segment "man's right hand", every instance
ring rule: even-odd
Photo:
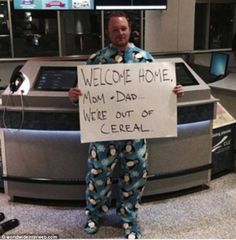
[[[68,93],[68,95],[71,101],[74,102],[78,101],[80,95],[81,97],[82,95],[82,93],[80,89],[76,88],[71,88]]]

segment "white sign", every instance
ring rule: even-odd
[[[117,140],[166,137],[172,137],[177,135],[177,115],[176,96],[172,91],[176,84],[175,67],[174,63],[166,62],[155,62],[151,63],[117,64],[91,65],[78,65],[78,86],[81,90],[83,94],[79,100],[80,122],[81,142],[90,142],[112,140]]]

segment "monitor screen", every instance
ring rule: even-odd
[[[13,0],[14,9],[19,10],[156,10],[154,9],[161,10],[167,10],[167,0]]]
[[[156,10],[154,9],[161,10],[166,10],[167,8],[167,0],[96,0],[95,2],[95,6],[96,10]]]
[[[229,60],[229,54],[218,52],[213,52],[211,56],[211,62],[209,72],[210,70],[210,74],[218,77],[221,76],[225,76],[227,73],[228,64]]]
[[[13,0],[14,5],[14,9],[23,10],[93,10],[94,8],[94,0]]]
[[[184,63],[176,63],[176,78],[177,84],[181,84],[183,86],[200,85],[199,84],[195,78],[191,73]]]
[[[71,88],[76,86],[77,84],[77,68],[75,67],[52,67],[46,66],[48,67],[40,67],[40,69],[36,78],[36,81],[34,87],[35,90],[48,91],[67,91]]]

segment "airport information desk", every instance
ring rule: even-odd
[[[72,104],[68,98],[67,91],[62,91],[63,87],[68,88],[67,84],[74,86],[74,77],[76,73],[76,66],[84,62],[62,61],[28,61],[21,70],[24,80],[19,89],[10,95],[9,87],[2,93],[1,120],[1,134],[3,170],[3,175],[5,191],[11,198],[20,197],[43,199],[74,200],[84,200],[85,185],[84,181],[87,167],[87,158],[88,144],[80,144],[79,117],[78,108]],[[181,58],[171,58],[162,60],[175,62],[176,68],[177,82],[185,86],[185,95],[178,99],[178,137],[172,138],[148,139],[149,153],[149,172],[148,181],[144,192],[144,196],[167,193],[207,184],[210,179],[212,139],[212,120],[215,114],[216,99],[211,96],[209,88]],[[72,80],[69,84],[63,80],[65,75],[69,75]],[[115,168],[114,179],[114,187],[116,187],[117,170]],[[59,75],[59,83],[52,75]],[[48,76],[45,81],[45,71]],[[53,88],[58,90],[51,91],[53,83]],[[51,83],[46,83],[48,78]]]
[[[220,101],[225,108],[229,111],[232,116],[236,119],[236,73],[234,72],[230,72],[226,77],[221,80],[215,82],[208,85],[211,87],[212,94],[216,97],[220,99]]]

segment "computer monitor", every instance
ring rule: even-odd
[[[98,10],[166,10],[167,8],[167,0],[96,0],[95,3],[95,9]]]
[[[14,8],[14,9],[19,10],[67,10],[94,10],[94,0],[13,0]]]
[[[213,52],[211,56],[211,60],[210,67],[209,71],[211,75],[218,77],[223,77],[227,75],[228,66],[229,58],[229,54],[220,52]]]
[[[199,84],[195,78],[185,65],[183,62],[177,62],[179,63],[175,63],[176,69],[176,78],[177,84],[181,84],[183,86],[188,86],[199,85]]]
[[[44,67],[40,67],[40,69],[36,78],[36,82],[34,86],[34,89],[40,91],[67,91],[71,88],[76,86],[77,84],[77,68],[75,67],[66,67],[46,66],[42,66]]]

